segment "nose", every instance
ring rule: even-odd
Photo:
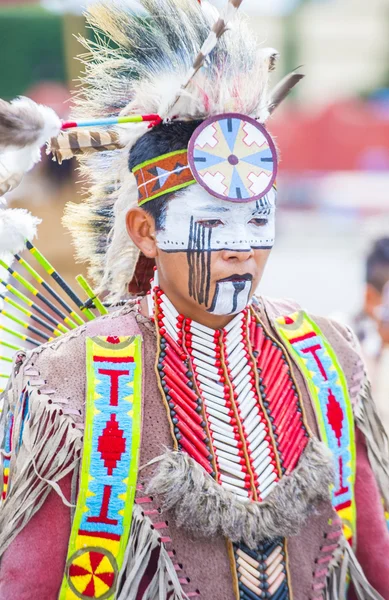
[[[230,262],[242,263],[247,261],[254,256],[254,252],[252,248],[247,248],[245,249],[238,249],[224,250],[222,254],[223,260]]]

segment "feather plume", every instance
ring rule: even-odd
[[[68,132],[61,132],[56,138],[52,138],[47,151],[47,154],[53,153],[53,159],[60,164],[64,161],[80,155],[89,155],[98,152],[104,152],[114,150],[121,147],[118,133],[112,130],[105,130],[79,130]]]
[[[10,103],[0,100],[0,194],[4,194],[12,190],[19,184],[23,177],[41,158],[40,149],[51,137],[58,135],[61,128],[61,120],[51,108],[39,105],[27,98],[19,98]]]
[[[33,215],[25,209],[3,209],[0,209],[0,254],[9,254],[13,255],[20,252],[24,249],[26,239],[31,240],[36,237],[37,226],[40,224],[41,220]]]
[[[206,59],[215,47],[220,39],[228,29],[228,23],[233,19],[243,0],[228,0],[223,14],[221,14],[212,27],[211,31],[202,46],[185,81],[182,86],[169,110],[169,114],[177,103],[182,93],[188,86],[197,73],[203,66]]]
[[[292,90],[305,76],[296,72],[292,72],[284,77],[275,87],[272,91],[270,95],[269,103],[268,108],[269,114],[272,114],[276,109],[286,98]]]

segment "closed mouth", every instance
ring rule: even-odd
[[[245,274],[243,275],[233,275],[227,278],[219,280],[218,283],[229,282],[241,282],[252,281],[254,277],[250,274]]]

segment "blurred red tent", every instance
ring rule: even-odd
[[[276,138],[281,157],[281,167],[284,172],[358,170],[378,171],[389,170],[389,111],[381,111],[373,103],[356,100],[349,100],[331,105],[319,112],[303,112],[300,108],[287,107],[271,120],[269,128]]]

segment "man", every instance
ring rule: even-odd
[[[389,383],[388,374],[389,358],[388,354],[389,334],[388,320],[389,294],[389,238],[384,237],[376,240],[367,258],[366,265],[366,280],[364,306],[362,312],[355,318],[355,330],[361,345],[369,376],[372,380],[373,392],[382,419],[388,433],[389,430]]]
[[[93,184],[88,204],[70,208],[67,218],[76,236],[79,255],[90,258],[93,272],[116,302],[135,292],[138,299],[16,360],[14,376],[5,396],[3,448],[8,462],[0,520],[0,598],[31,599],[115,598],[119,600],[200,598],[226,600],[345,598],[350,578],[358,598],[389,598],[389,535],[383,512],[388,503],[388,457],[360,359],[349,331],[323,318],[312,318],[293,304],[254,296],[274,242],[277,156],[274,144],[263,124],[283,94],[267,95],[267,78],[276,58],[274,50],[260,51],[240,17],[227,33],[224,19],[215,20],[210,7],[187,0],[144,0],[145,18],[117,6],[92,7],[89,21],[113,41],[91,43],[84,94],[78,102],[85,115],[154,115],[154,127],[131,126],[110,139],[114,147],[93,153],[102,142],[97,134],[61,136],[51,145],[59,158],[69,147],[79,153]],[[225,19],[234,15],[241,2],[230,0]]]

